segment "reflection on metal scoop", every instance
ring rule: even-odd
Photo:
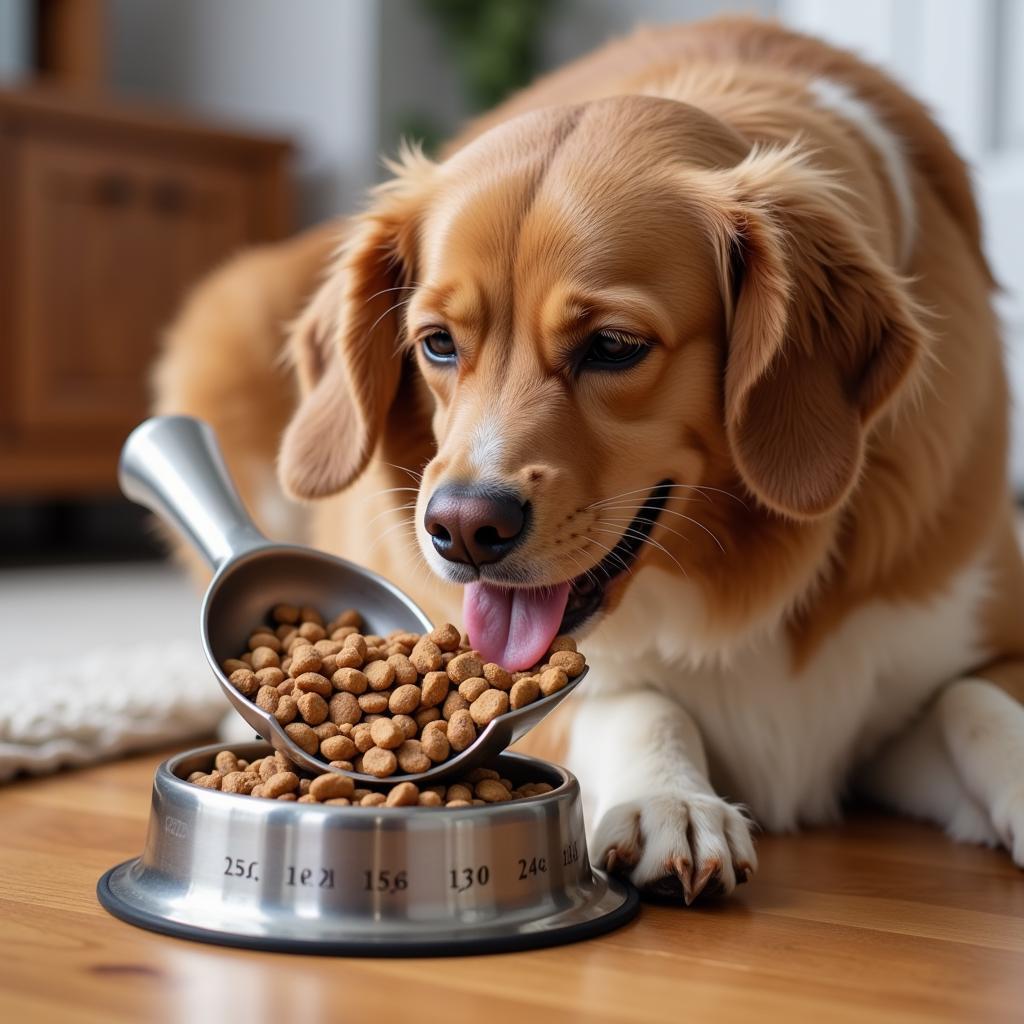
[[[364,782],[438,782],[490,761],[544,718],[576,688],[587,669],[559,692],[492,721],[468,749],[423,773],[390,775],[385,781],[368,774],[334,768],[299,747],[275,718],[239,693],[226,678],[220,664],[243,650],[255,624],[264,621],[268,609],[280,603],[321,607],[334,613],[356,607],[366,620],[368,631],[383,635],[395,630],[422,632],[432,629],[428,618],[405,593],[378,575],[352,563],[303,546],[273,543],[260,533],[244,509],[229,476],[211,428],[197,419],[179,415],[150,418],[134,430],[125,443],[119,465],[119,482],[126,497],[146,507],[178,530],[206,560],[215,573],[202,602],[200,625],[205,654],[228,700],[245,721],[287,759],[314,773],[336,772]]]

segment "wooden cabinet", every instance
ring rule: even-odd
[[[190,284],[243,245],[282,236],[290,227],[286,165],[290,150],[288,143],[213,130],[176,119],[112,108],[108,103],[37,92],[0,93],[0,497],[71,497],[115,491],[115,460],[124,435],[147,413],[147,375],[161,333]]]

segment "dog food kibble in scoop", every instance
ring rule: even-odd
[[[522,799],[550,792],[553,786],[543,782],[515,784],[492,769],[475,768],[454,783],[420,787],[410,782],[398,782],[385,791],[357,787],[351,778],[331,773],[315,777],[308,775],[277,752],[251,762],[238,758],[230,749],[217,753],[211,772],[193,772],[187,779],[190,784],[225,792],[274,800],[324,804],[336,806],[369,806],[400,807],[417,806],[458,808]]]
[[[496,664],[484,663],[455,626],[446,623],[425,634],[397,631],[385,637],[361,632],[364,623],[359,613],[349,609],[328,623],[317,609],[280,604],[272,610],[269,624],[255,627],[248,639],[248,651],[221,665],[231,684],[244,696],[274,716],[300,748],[340,768],[384,778],[397,774],[418,774],[468,748],[492,719],[558,692],[583,671],[586,663],[571,637],[559,636],[552,642],[545,661],[529,670],[511,673]]]

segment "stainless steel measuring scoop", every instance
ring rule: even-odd
[[[360,610],[369,632],[385,635],[394,630],[421,632],[431,630],[431,622],[410,598],[384,578],[360,566],[304,546],[271,542],[257,529],[246,512],[230,478],[211,427],[195,418],[163,415],[146,420],[129,435],[121,454],[118,477],[123,493],[177,529],[215,571],[201,605],[200,628],[206,657],[228,701],[255,731],[292,762],[315,773],[334,772],[365,782],[435,782],[487,763],[531,729],[571,693],[586,674],[586,670],[558,693],[492,720],[468,749],[423,773],[390,775],[385,781],[368,774],[334,768],[297,746],[274,716],[243,696],[229,682],[220,665],[246,648],[247,639],[275,604],[320,607],[331,616],[351,607]]]

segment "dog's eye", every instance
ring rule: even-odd
[[[436,363],[449,363],[454,361],[456,357],[456,349],[454,341],[450,334],[446,331],[438,329],[423,337],[421,344],[428,359]]]
[[[649,343],[637,337],[612,330],[603,330],[592,335],[588,340],[581,369],[618,369],[630,366],[639,361],[650,349]]]

